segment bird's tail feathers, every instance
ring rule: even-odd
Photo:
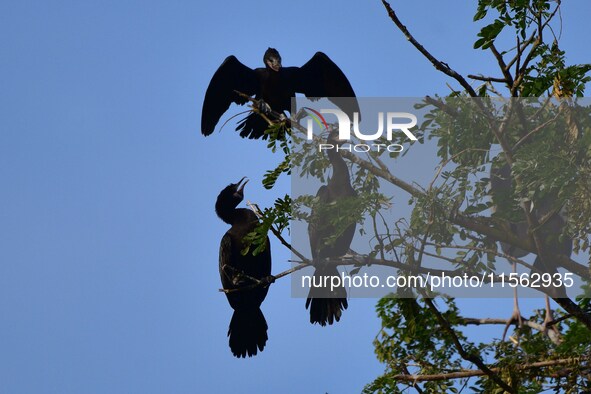
[[[346,289],[341,285],[332,289],[321,287],[317,287],[311,286],[309,294],[306,303],[306,309],[310,308],[310,323],[314,324],[317,323],[322,326],[331,325],[336,322],[340,321],[343,312],[348,306]],[[335,266],[327,266],[323,267],[318,267],[313,275],[317,278],[323,277],[338,276],[339,274]],[[329,279],[326,284],[331,284]],[[319,280],[314,283],[321,283]]]
[[[264,316],[260,308],[253,308],[255,309],[235,310],[228,329],[229,345],[232,352],[235,357],[247,357],[255,356],[258,351],[263,351],[268,338],[267,333],[268,327]]]

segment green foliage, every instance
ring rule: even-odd
[[[521,95],[525,97],[531,96],[535,97],[543,95],[556,86],[561,92],[561,97],[579,96],[583,96],[584,89],[586,84],[591,81],[591,77],[587,76],[591,68],[591,64],[574,65],[566,66],[566,59],[565,52],[559,49],[558,42],[555,41],[551,44],[541,43],[534,49],[533,56],[538,57],[539,61],[530,65],[525,71],[524,81],[521,88]]]
[[[479,48],[484,49],[488,49],[493,43],[496,38],[501,32],[505,25],[501,20],[497,19],[492,23],[484,27],[477,35],[481,38],[475,42],[474,47],[475,49]]]
[[[280,149],[284,156],[284,159],[279,163],[275,169],[269,170],[265,173],[263,180],[263,186],[267,189],[272,189],[279,177],[282,173],[291,174],[290,156],[290,131],[284,123],[278,123],[273,125],[265,132],[268,136],[269,141],[267,146],[273,153]]]
[[[515,35],[523,39],[527,39],[530,28],[537,28],[538,21],[545,21],[552,17],[552,4],[559,4],[559,1],[553,0],[479,0],[477,10],[474,16],[474,21],[478,21],[482,20],[491,13],[497,13],[493,22],[483,27],[478,35],[481,38],[475,43],[474,48],[478,48],[487,49],[505,26],[513,29]]]
[[[362,393],[394,393],[403,391],[395,383],[410,387],[411,383],[396,382],[392,377],[410,373],[417,373],[430,374],[445,370],[462,368],[462,359],[456,354],[452,337],[444,330],[431,330],[438,325],[437,317],[425,306],[423,299],[400,298],[393,296],[380,299],[375,310],[382,321],[382,328],[374,343],[378,360],[386,365],[386,371],[384,375],[365,387]],[[453,388],[453,383],[446,381],[438,381],[425,384],[423,389],[431,393],[446,393]],[[446,319],[452,322],[457,322],[459,312],[453,299],[442,299],[446,309],[442,314]],[[463,343],[466,339],[461,332],[456,332],[459,338]],[[465,342],[468,347],[473,347],[470,343]]]
[[[450,334],[445,330],[440,328],[436,317],[422,299],[398,298],[394,297],[382,298],[375,309],[382,322],[382,328],[374,342],[377,357],[386,367],[384,374],[365,387],[363,393],[397,393],[416,384],[408,381],[396,380],[396,376],[412,374],[419,375],[439,374],[446,371],[469,369],[474,366],[459,357]],[[546,368],[522,368],[540,361],[580,357],[585,358],[591,350],[588,330],[576,322],[570,322],[561,327],[563,334],[561,344],[555,344],[544,334],[526,325],[516,330],[514,335],[519,338],[519,347],[511,342],[498,340],[476,343],[470,341],[460,328],[466,323],[453,299],[441,298],[442,305],[438,306],[442,315],[455,329],[455,334],[465,350],[480,355],[492,368],[496,368],[502,379],[520,393],[538,393],[551,383],[567,391],[582,392],[589,383],[582,375],[576,376],[577,368],[585,368],[580,364],[569,365],[575,373],[556,380],[549,376],[562,370],[565,366],[559,365]],[[445,380],[421,383],[416,382],[423,391],[431,393],[447,393],[462,385],[470,384],[470,392],[479,393],[503,392],[486,375],[472,380],[462,379],[460,384]],[[544,319],[545,310],[538,310],[529,320],[540,325]]]
[[[274,186],[277,180],[282,173],[286,173],[287,175],[291,175],[290,156],[286,155],[283,161],[278,164],[276,168],[272,170],[268,170],[265,174],[262,181],[263,185],[266,189],[272,189]]]
[[[406,276],[429,259],[454,272],[478,275],[489,273],[506,263],[499,258],[499,233],[505,234],[509,222],[524,222],[528,211],[543,205],[564,213],[568,224],[561,233],[545,237],[573,237],[575,252],[590,252],[591,239],[591,108],[576,104],[590,80],[591,64],[567,64],[565,54],[554,35],[560,4],[558,0],[480,0],[473,19],[482,25],[473,47],[489,51],[503,78],[490,78],[477,89],[477,99],[457,90],[448,97],[429,99],[415,107],[424,119],[417,134],[420,142],[435,141],[440,162],[434,180],[427,186],[413,185],[409,217],[392,222],[385,213],[398,200],[383,189],[387,176],[349,161],[352,183],[359,196],[325,205],[312,195],[278,199],[272,208],[264,208],[260,225],[248,237],[248,247],[258,254],[265,246],[268,232],[289,230],[290,219],[309,221],[311,209],[326,219],[317,224],[335,228],[333,240],[352,222],[367,224],[359,231],[370,232],[371,244],[369,256],[404,264],[407,269],[397,272]],[[454,380],[444,377],[436,380],[415,382],[399,379],[403,374],[434,375],[475,369],[474,358],[479,359],[517,393],[535,393],[551,388],[558,392],[584,392],[591,389],[587,362],[531,367],[537,362],[588,357],[591,352],[589,326],[559,309],[554,318],[565,318],[554,326],[561,332],[558,340],[543,327],[545,311],[536,311],[528,323],[511,331],[513,342],[496,339],[476,341],[467,335],[477,329],[462,314],[452,298],[437,298],[441,315],[455,335],[446,330],[425,300],[413,298],[408,288],[395,296],[381,299],[376,307],[383,326],[374,343],[377,357],[385,366],[385,372],[364,388],[364,393],[400,393],[416,385],[425,393],[443,393],[469,390],[476,393],[500,393],[504,391],[488,374]],[[300,134],[278,123],[269,129],[269,149],[284,154],[278,166],[265,174],[263,185],[271,190],[282,173],[326,182],[330,163],[325,155],[315,151],[318,143],[304,140]],[[511,188],[492,200],[489,182],[490,167],[500,168],[509,162],[514,182]],[[379,170],[385,169],[382,160],[397,160],[411,150],[406,148],[402,154],[370,151],[362,159]],[[399,132],[392,141],[379,140],[374,143],[395,143],[408,147],[408,143]],[[545,97],[549,99],[512,101],[499,98],[504,95],[514,97]],[[589,314],[589,293],[577,301],[578,306]],[[362,266],[355,264],[350,274],[357,274]]]
[[[434,100],[440,103],[423,118],[423,138],[436,141],[441,165],[438,180],[411,198],[412,211],[409,222],[396,223],[395,243],[386,235],[381,242],[390,242],[384,249],[395,249],[400,260],[417,266],[422,263],[416,259],[425,253],[440,257],[464,272],[479,273],[494,270],[498,257],[496,240],[460,226],[453,220],[456,215],[473,218],[479,224],[501,228],[506,221],[525,221],[524,206],[538,207],[542,205],[564,213],[568,223],[563,232],[552,237],[573,237],[575,252],[589,251],[591,228],[591,117],[590,107],[579,106],[570,98],[582,96],[586,85],[591,81],[589,64],[567,65],[565,54],[552,34],[551,25],[560,5],[560,1],[542,0],[480,0],[473,20],[485,22],[478,35],[473,48],[493,49],[494,63],[502,56],[506,65],[513,55],[512,69],[503,70],[503,75],[512,74],[502,83],[512,97],[547,96],[563,100],[509,102],[490,98],[488,94],[502,95],[489,81],[478,90],[479,99],[464,100],[465,94],[454,92],[447,98],[433,98],[416,108],[427,110]],[[478,355],[502,381],[518,393],[537,393],[552,387],[556,392],[576,393],[589,391],[588,359],[591,349],[589,326],[559,310],[554,317],[564,316],[564,321],[548,331],[543,329],[545,310],[536,311],[529,319],[530,324],[514,329],[512,342],[495,339],[479,343],[471,342],[461,328],[466,322],[452,299],[443,299],[442,315],[455,332],[465,352]],[[475,368],[474,364],[462,358],[448,333],[421,299],[385,298],[378,302],[377,311],[383,327],[374,343],[378,359],[385,364],[386,372],[365,387],[364,393],[399,393],[414,387],[428,393],[452,392],[467,388],[476,393],[503,393],[503,389],[486,374],[478,377],[411,382],[400,377],[411,375],[435,375]],[[494,199],[499,212],[491,213],[492,203],[488,184],[491,165],[500,168],[507,163],[510,156],[513,187]],[[578,307],[590,313],[589,293],[578,300]],[[446,247],[458,246],[455,257],[449,256]],[[552,360],[574,360],[569,363],[552,365]],[[530,367],[542,361],[551,363],[544,367]],[[504,51],[499,46],[503,42],[509,43],[510,49]],[[551,333],[554,328],[560,332],[558,337]]]
[[[255,229],[244,237],[245,248],[242,250],[242,254],[246,254],[252,249],[253,255],[257,255],[266,249],[267,245],[267,236],[272,227],[280,234],[285,230],[289,230],[289,223],[291,219],[291,213],[292,201],[290,195],[286,195],[282,198],[277,198],[273,207],[262,209],[260,222]]]

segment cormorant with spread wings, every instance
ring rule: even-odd
[[[348,80],[339,67],[324,53],[318,52],[301,67],[282,67],[281,57],[276,49],[268,48],[263,57],[265,68],[252,69],[244,65],[234,56],[227,57],[213,76],[206,92],[202,110],[201,124],[202,134],[206,136],[212,134],[220,118],[228,109],[232,103],[244,104],[249,100],[236,94],[236,90],[259,100],[259,109],[264,113],[268,113],[272,110],[281,113],[291,110],[291,99],[297,93],[302,93],[311,98],[327,97],[353,119],[353,112],[360,112],[357,100],[338,99],[344,97],[355,97],[355,93]],[[269,127],[266,121],[254,111],[241,121],[236,128],[242,137],[266,139],[265,132]]]

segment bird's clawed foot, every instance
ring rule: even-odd
[[[265,277],[260,279],[261,284],[264,286],[268,286],[273,283],[274,283],[276,279],[275,276],[271,275]]]
[[[503,333],[502,340],[504,341],[506,335],[509,328],[514,323],[518,329],[522,327],[523,323],[523,319],[521,315],[520,310],[516,302],[512,314],[507,321]],[[511,341],[517,345],[519,342],[519,336],[518,333],[516,337],[510,336]]]
[[[250,284],[251,281],[242,273],[238,272],[233,275],[231,280],[233,285],[238,288],[244,287]]]
[[[546,296],[546,311],[544,320],[541,326],[544,328],[544,332],[553,343],[558,344],[562,342],[561,334],[557,326],[555,325],[553,312],[550,305],[550,301],[548,296]]]
[[[271,107],[263,100],[261,98],[258,102],[257,107],[258,111],[259,111],[265,115],[269,115],[272,111]]]

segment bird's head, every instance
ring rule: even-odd
[[[272,48],[269,47],[266,51],[264,55],[264,62],[266,67],[271,69],[277,73],[282,66],[281,61],[281,57],[279,53],[276,49]]]
[[[245,176],[236,183],[232,183],[225,187],[220,193],[217,198],[216,205],[216,211],[221,218],[220,214],[226,210],[231,209],[233,210],[244,198],[243,191],[246,184],[249,181]]]

